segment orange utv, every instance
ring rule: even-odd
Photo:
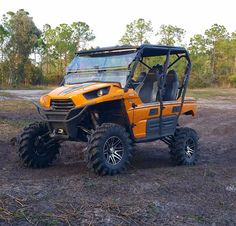
[[[152,45],[145,44],[138,47],[128,46],[122,46],[103,48],[78,52],[68,67],[60,87],[41,97],[40,104],[34,103],[42,119],[42,122],[35,122],[25,127],[19,139],[19,155],[25,165],[30,167],[39,168],[49,166],[59,153],[60,143],[66,140],[81,142],[87,142],[86,148],[88,167],[100,175],[115,175],[127,168],[134,153],[133,148],[134,143],[148,142],[158,140],[162,141],[169,146],[171,159],[178,165],[194,165],[198,158],[198,135],[193,129],[180,126],[178,122],[181,115],[195,115],[197,110],[196,101],[185,96],[191,69],[191,62],[187,50],[181,47]]]

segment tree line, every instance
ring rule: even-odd
[[[29,13],[22,9],[15,12],[7,12],[2,18],[0,25],[0,86],[8,86],[10,87],[53,84],[57,84],[65,73],[66,67],[73,57],[75,52],[82,49],[87,49],[91,41],[95,40],[95,35],[87,23],[79,21],[68,24],[64,23],[52,28],[49,24],[44,25],[42,31],[37,27]],[[126,25],[125,33],[121,37],[118,44],[127,45],[140,45],[144,43],[148,43],[155,38],[157,42],[151,44],[173,45],[184,46],[189,50],[193,65],[190,87],[227,86],[236,86],[236,32],[229,33],[224,25],[214,24],[202,34],[196,34],[190,38],[189,43],[185,44],[185,37],[186,31],[182,28],[171,25],[162,25],[155,33],[151,22],[140,18]]]

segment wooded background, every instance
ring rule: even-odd
[[[60,24],[56,27],[52,27],[48,24],[44,25],[42,30],[38,29],[29,13],[22,9],[15,12],[7,12],[2,18],[0,25],[0,87],[23,87],[39,85],[54,85],[59,83],[65,73],[66,67],[73,57],[75,52],[82,49],[87,49],[91,41],[95,40],[95,35],[89,26],[84,22],[79,21],[68,24]],[[156,42],[151,44],[175,45],[184,46],[189,50],[193,65],[190,83],[190,87],[206,87],[213,86],[236,87],[236,31],[232,33],[228,32],[224,25],[214,24],[202,34],[196,34],[186,43],[185,37],[186,31],[182,28],[171,25],[162,25],[156,30],[152,27],[152,22],[140,18],[126,25],[126,30],[119,41],[120,44],[139,45],[145,43],[150,43],[151,38],[155,37]]]

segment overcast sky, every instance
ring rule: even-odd
[[[187,36],[186,40],[194,34],[198,33],[202,33],[214,23],[225,25],[229,32],[236,31],[236,0],[168,0],[164,0],[160,1],[156,0],[72,0],[12,0],[0,0],[0,16],[9,11],[16,11],[19,9],[24,9],[29,12],[38,28],[42,29],[43,25],[47,23],[53,26],[57,26],[61,23],[71,23],[75,21],[83,21],[87,23],[95,33],[96,38],[92,45],[95,46],[107,46],[116,45],[124,32],[126,24],[131,22],[136,19],[141,18],[152,21],[155,33],[161,24],[169,24],[176,25],[183,28],[187,31]],[[151,41],[155,44],[155,38]]]

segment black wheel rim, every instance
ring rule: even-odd
[[[105,143],[103,148],[103,152],[105,159],[107,163],[113,165],[117,165],[122,160],[124,152],[124,147],[122,142],[120,138],[116,136],[111,136],[113,137],[108,138]]]
[[[195,153],[196,146],[195,141],[191,138],[189,138],[186,142],[185,150],[185,154],[188,159],[191,159]]]

